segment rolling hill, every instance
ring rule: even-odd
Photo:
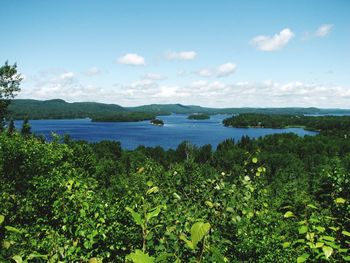
[[[151,113],[157,115],[165,115],[173,113],[184,114],[200,113],[211,114],[231,114],[252,113],[275,114],[350,114],[350,109],[321,109],[312,107],[308,108],[295,107],[279,108],[210,108],[193,105],[171,104],[154,104],[131,107],[125,107],[115,104],[108,104],[93,102],[76,102],[70,103],[60,99],[56,99],[43,101],[30,99],[17,99],[12,101],[12,103],[9,108],[9,116],[15,119],[22,119],[26,117],[33,119],[52,119],[75,118],[100,118],[106,116],[112,116],[119,113],[138,112]]]

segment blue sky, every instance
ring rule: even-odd
[[[94,101],[112,103],[128,106],[155,103],[179,103],[218,107],[275,107],[298,106],[335,107],[350,108],[350,1],[342,0],[242,1],[226,0],[211,1],[187,0],[167,1],[155,0],[101,1],[77,0],[73,1],[14,0],[2,1],[0,11],[1,21],[0,61],[17,62],[20,71],[25,77],[19,98],[49,99],[60,98],[70,101]]]

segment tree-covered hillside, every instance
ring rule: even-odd
[[[50,143],[29,134],[30,130],[27,126],[22,133],[6,130],[0,134],[0,262],[234,262],[349,262],[350,226],[350,141],[343,132],[302,138],[292,134],[271,135],[254,141],[244,136],[238,143],[227,139],[214,150],[208,145],[199,148],[185,142],[179,145],[177,149],[166,151],[159,147],[153,148],[140,147],[133,151],[122,150],[118,142],[104,141],[94,144],[57,137]]]
[[[96,116],[106,115],[110,115],[114,113],[125,112],[126,110],[122,107],[118,105],[112,104],[108,104],[89,102],[80,102],[68,103],[63,100],[59,99],[43,101],[26,99],[16,99],[10,104],[9,109],[11,116],[15,119],[22,119],[26,117],[33,119],[53,119],[76,118],[84,118]]]
[[[10,115],[15,119],[23,119],[27,116],[29,119],[82,118],[102,118],[109,117],[114,114],[118,114],[122,112],[139,112],[150,113],[156,115],[167,115],[172,113],[185,114],[201,113],[204,114],[236,114],[249,113],[272,114],[286,114],[291,115],[314,114],[343,114],[350,113],[350,110],[342,109],[328,109],[306,108],[210,108],[190,105],[174,104],[154,104],[135,107],[124,107],[114,104],[109,104],[90,102],[79,102],[69,103],[59,99],[43,101],[24,99],[17,99],[12,101],[9,107]]]

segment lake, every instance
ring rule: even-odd
[[[264,128],[232,128],[223,126],[222,120],[232,115],[214,115],[208,120],[187,120],[187,115],[177,114],[166,116],[159,116],[165,123],[163,127],[151,125],[149,121],[135,122],[93,122],[89,119],[74,119],[52,120],[31,120],[32,131],[36,134],[43,135],[48,139],[52,138],[50,133],[54,132],[60,135],[69,134],[73,140],[85,140],[91,142],[97,142],[103,140],[113,140],[120,141],[123,148],[128,149],[134,149],[141,145],[154,147],[155,146],[160,146],[166,149],[172,148],[174,149],[184,140],[188,141],[198,146],[209,144],[216,148],[217,144],[228,138],[233,138],[237,141],[243,136],[248,136],[252,138],[278,133],[288,133],[293,132],[300,136],[311,135],[317,134],[317,132],[307,131],[301,128],[276,129]],[[16,121],[15,124],[18,129],[22,126],[22,121]]]

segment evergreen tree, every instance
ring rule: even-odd
[[[9,122],[7,131],[8,135],[12,135],[16,130],[15,128],[14,121],[11,119]]]
[[[31,124],[30,126],[28,118],[25,118],[23,122],[22,129],[21,128],[21,133],[23,137],[27,137],[31,135]]]

